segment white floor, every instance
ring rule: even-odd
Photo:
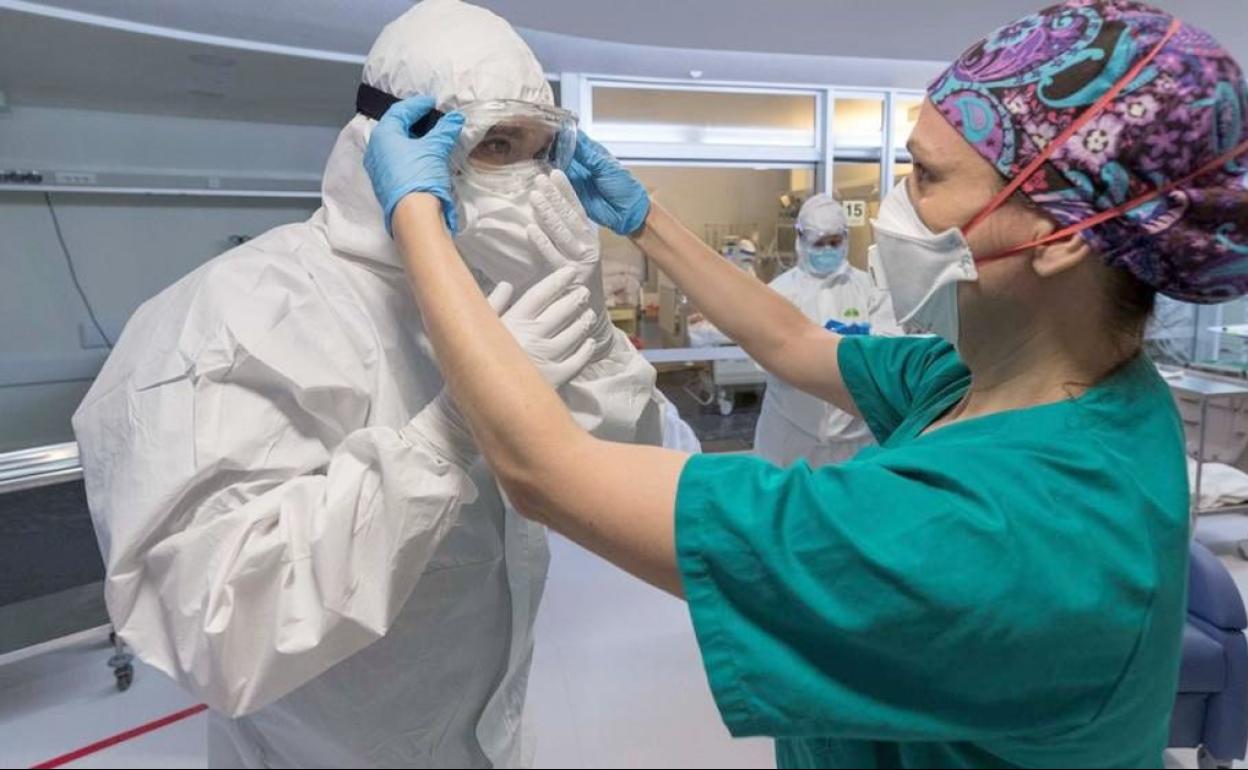
[[[557,538],[552,538],[551,573],[538,624],[538,637],[528,702],[537,735],[538,768],[682,767],[762,768],[775,767],[770,740],[733,741],[721,724],[707,688],[685,606]],[[29,767],[195,704],[173,684],[154,670],[138,665],[133,688],[119,694],[106,663],[112,650],[103,642],[41,656],[0,668],[0,767]],[[64,767],[205,767],[205,717],[198,715],[101,751]]]
[[[709,694],[684,606],[557,538],[552,543],[552,571],[541,615],[529,700],[538,740],[537,766],[552,768],[666,767],[764,768],[774,766],[770,740],[733,741],[720,723]],[[54,652],[0,668],[0,767],[28,767],[190,706],[194,702],[155,671],[139,666],[131,691],[118,693],[106,664],[110,649],[100,643]],[[204,716],[198,715],[96,753],[65,767],[204,768]],[[1248,595],[1248,565],[1234,550],[1239,539],[1248,539],[1248,516],[1203,519],[1197,531],[1200,540],[1215,550],[1231,570],[1243,594]],[[1196,767],[1194,752],[1172,752],[1167,758],[1168,767]]]

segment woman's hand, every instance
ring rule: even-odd
[[[595,222],[623,236],[630,236],[638,232],[645,222],[650,206],[649,196],[641,183],[605,149],[582,132],[579,136],[573,160],[568,170],[567,175],[589,217]]]
[[[393,234],[392,223],[394,209],[405,196],[414,192],[430,193],[441,201],[444,220],[451,233],[457,232],[457,220],[453,196],[449,158],[462,130],[464,119],[461,113],[453,112],[446,115],[424,137],[416,138],[411,135],[411,127],[434,109],[435,101],[431,97],[417,96],[393,104],[373,129],[364,158],[364,165],[383,211],[387,232]]]

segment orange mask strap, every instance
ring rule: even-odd
[[[978,263],[989,262],[1022,253],[1032,248],[1060,240],[1123,215],[1138,207],[1170,193],[1184,186],[1230,162],[1239,156],[1248,153],[1248,140],[1234,149],[1220,156],[1189,175],[1155,190],[1141,195],[1121,205],[1080,222],[1061,229],[1049,235],[993,256],[974,260]]]

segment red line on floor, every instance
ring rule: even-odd
[[[56,768],[111,747],[206,711],[208,706],[200,704],[144,724],[137,727],[93,743],[78,749],[33,766],[31,770],[42,770]]]

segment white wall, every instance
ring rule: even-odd
[[[45,193],[35,190],[0,193],[0,337],[0,451],[71,439],[68,420],[107,353],[74,286],[64,250],[56,237],[49,197],[84,292],[107,336],[114,340],[137,305],[205,261],[229,248],[231,236],[255,236],[274,226],[306,218],[320,202],[313,198],[186,197],[85,193]],[[0,116],[0,168],[97,172],[102,182],[119,174],[130,180],[144,174],[153,186],[172,184],[206,187],[211,176],[222,180],[223,186],[315,189],[336,132],[335,128],[256,124],[84,111],[24,108]]]
[[[41,193],[0,193],[0,230],[6,236],[0,244],[0,410],[0,451],[70,439],[68,418],[107,353],[72,282],[68,261],[57,239],[47,201]],[[307,218],[318,201],[287,201],[52,194],[50,198],[84,292],[108,338],[115,340],[126,320],[138,305],[203,262],[229,248],[230,235],[254,236],[277,225]]]

